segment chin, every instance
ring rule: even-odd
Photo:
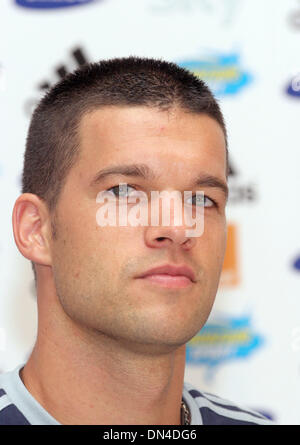
[[[185,346],[186,342],[180,342],[172,340],[167,341],[165,340],[158,341],[158,340],[134,342],[135,341],[126,341],[126,339],[123,343],[123,347],[135,353],[148,356],[168,355],[177,351]]]
[[[148,354],[164,354],[172,352],[182,347],[194,337],[200,329],[198,326],[192,330],[189,325],[189,328],[175,331],[174,329],[169,330],[167,329],[156,329],[154,333],[153,329],[148,331],[144,327],[143,332],[137,332],[129,339],[124,339],[125,344],[136,351]]]

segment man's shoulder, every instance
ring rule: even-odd
[[[22,413],[17,407],[11,400],[4,389],[2,388],[0,383],[0,425],[28,425],[29,423]]]
[[[6,372],[0,374],[0,425],[28,425],[29,423],[25,416],[22,413],[15,403],[14,397],[12,397],[10,389],[14,384],[14,377],[18,369],[14,369],[16,370]]]
[[[189,398],[188,402],[189,406],[192,405],[192,417],[194,411],[200,424],[207,425],[274,425],[273,422],[262,414],[237,404],[231,401],[207,392],[200,391],[188,383],[184,383],[184,395]]]

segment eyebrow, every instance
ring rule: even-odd
[[[91,188],[96,185],[109,176],[117,175],[137,177],[146,180],[153,180],[157,178],[153,171],[148,165],[144,164],[133,164],[127,165],[121,164],[123,165],[118,165],[107,167],[101,170],[95,175],[90,184]],[[217,188],[221,190],[224,194],[227,201],[229,191],[226,182],[212,175],[203,173],[196,178],[193,182],[195,186],[199,186]]]

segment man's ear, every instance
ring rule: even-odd
[[[18,197],[15,203],[12,216],[13,231],[16,244],[21,254],[28,259],[38,264],[47,265],[51,265],[52,263],[50,244],[51,236],[51,222],[48,209],[44,201],[40,199],[37,195],[29,193],[24,193]]]

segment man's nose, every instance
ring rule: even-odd
[[[186,227],[176,227],[172,226],[166,227],[162,226],[156,227],[150,226],[146,228],[145,235],[145,241],[148,247],[156,248],[160,247],[179,246],[185,249],[190,249],[194,246],[196,241],[194,237],[186,237]]]
[[[184,219],[182,204],[182,200],[181,196],[176,196],[176,198],[170,200],[169,208],[167,207],[167,212],[163,213],[163,202],[159,199],[159,215],[156,215],[156,225],[149,225],[145,231],[145,242],[150,247],[166,247],[173,244],[179,246],[181,246],[186,249],[190,249],[195,243],[195,239],[186,235],[187,229],[186,225],[181,222],[185,220]],[[169,217],[165,216],[169,209]]]

